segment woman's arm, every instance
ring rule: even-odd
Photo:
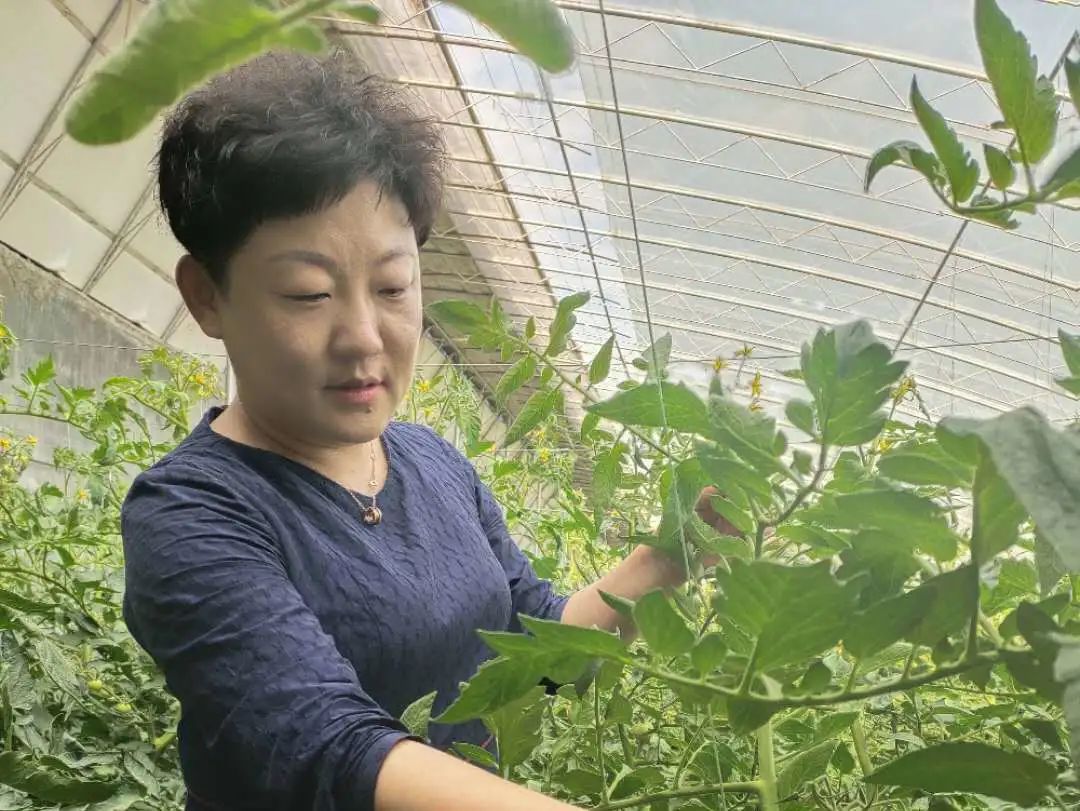
[[[601,591],[635,601],[650,591],[660,588],[674,588],[685,582],[685,568],[663,552],[653,547],[642,545],[636,548],[617,566],[597,581],[573,594],[567,603],[562,615],[562,622],[583,627],[597,627],[611,631],[618,631],[624,639],[629,639],[635,632],[634,624],[608,606],[599,595]],[[718,491],[708,486],[700,495],[696,507],[697,515],[721,534],[739,535],[738,531],[712,508],[711,499]],[[713,562],[706,558],[702,561],[707,565]]]
[[[526,811],[568,811],[574,807],[519,786],[456,758],[414,741],[405,740],[397,744],[386,757],[378,776],[375,791],[375,811]]]

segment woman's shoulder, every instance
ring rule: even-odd
[[[428,426],[416,423],[394,421],[388,426],[387,433],[393,445],[392,450],[398,453],[402,453],[414,458],[419,457],[427,458],[437,464],[447,464],[459,467],[470,464],[463,454],[450,442]]]

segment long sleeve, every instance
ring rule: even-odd
[[[557,594],[550,582],[539,578],[528,560],[510,535],[501,509],[488,488],[476,476],[475,485],[481,523],[492,547],[506,574],[512,598],[512,618],[509,630],[519,632],[524,631],[517,618],[518,613],[537,618],[559,621],[569,597]]]
[[[222,477],[184,467],[168,466],[144,473],[133,486],[123,512],[123,528],[127,581],[123,613],[133,635],[163,669],[169,687],[182,703],[181,757],[200,758],[199,766],[225,778],[233,797],[222,798],[220,784],[213,787],[218,803],[227,798],[229,807],[273,809],[373,809],[376,776],[389,749],[409,734],[365,692],[352,665],[341,654],[290,580],[266,518]],[[192,794],[197,796],[201,786],[191,783]]]

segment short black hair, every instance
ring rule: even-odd
[[[436,122],[413,111],[401,88],[368,72],[354,56],[342,51],[320,56],[275,50],[218,75],[183,99],[166,119],[157,160],[159,202],[175,237],[191,255],[205,265],[219,287],[225,285],[227,263],[261,222],[313,213],[337,203],[364,179],[376,182],[382,193],[397,197],[405,205],[419,245],[426,242],[441,203],[444,147]]]

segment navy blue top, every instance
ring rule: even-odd
[[[393,422],[383,434],[390,472],[378,499],[384,518],[378,526],[363,525],[356,501],[345,488],[298,462],[224,438],[209,427],[222,409],[213,407],[176,450],[136,478],[122,510],[122,529],[126,563],[125,619],[133,636],[156,660],[183,709],[177,740],[190,809],[373,809],[376,774],[391,746],[409,735],[397,717],[415,700],[437,689],[436,714],[452,702],[459,688],[491,654],[476,629],[521,631],[516,613],[558,620],[567,601],[537,576],[508,533],[500,509],[467,460],[429,428]],[[460,725],[430,727],[430,742],[444,748],[455,740],[481,744],[488,736],[479,721]]]

